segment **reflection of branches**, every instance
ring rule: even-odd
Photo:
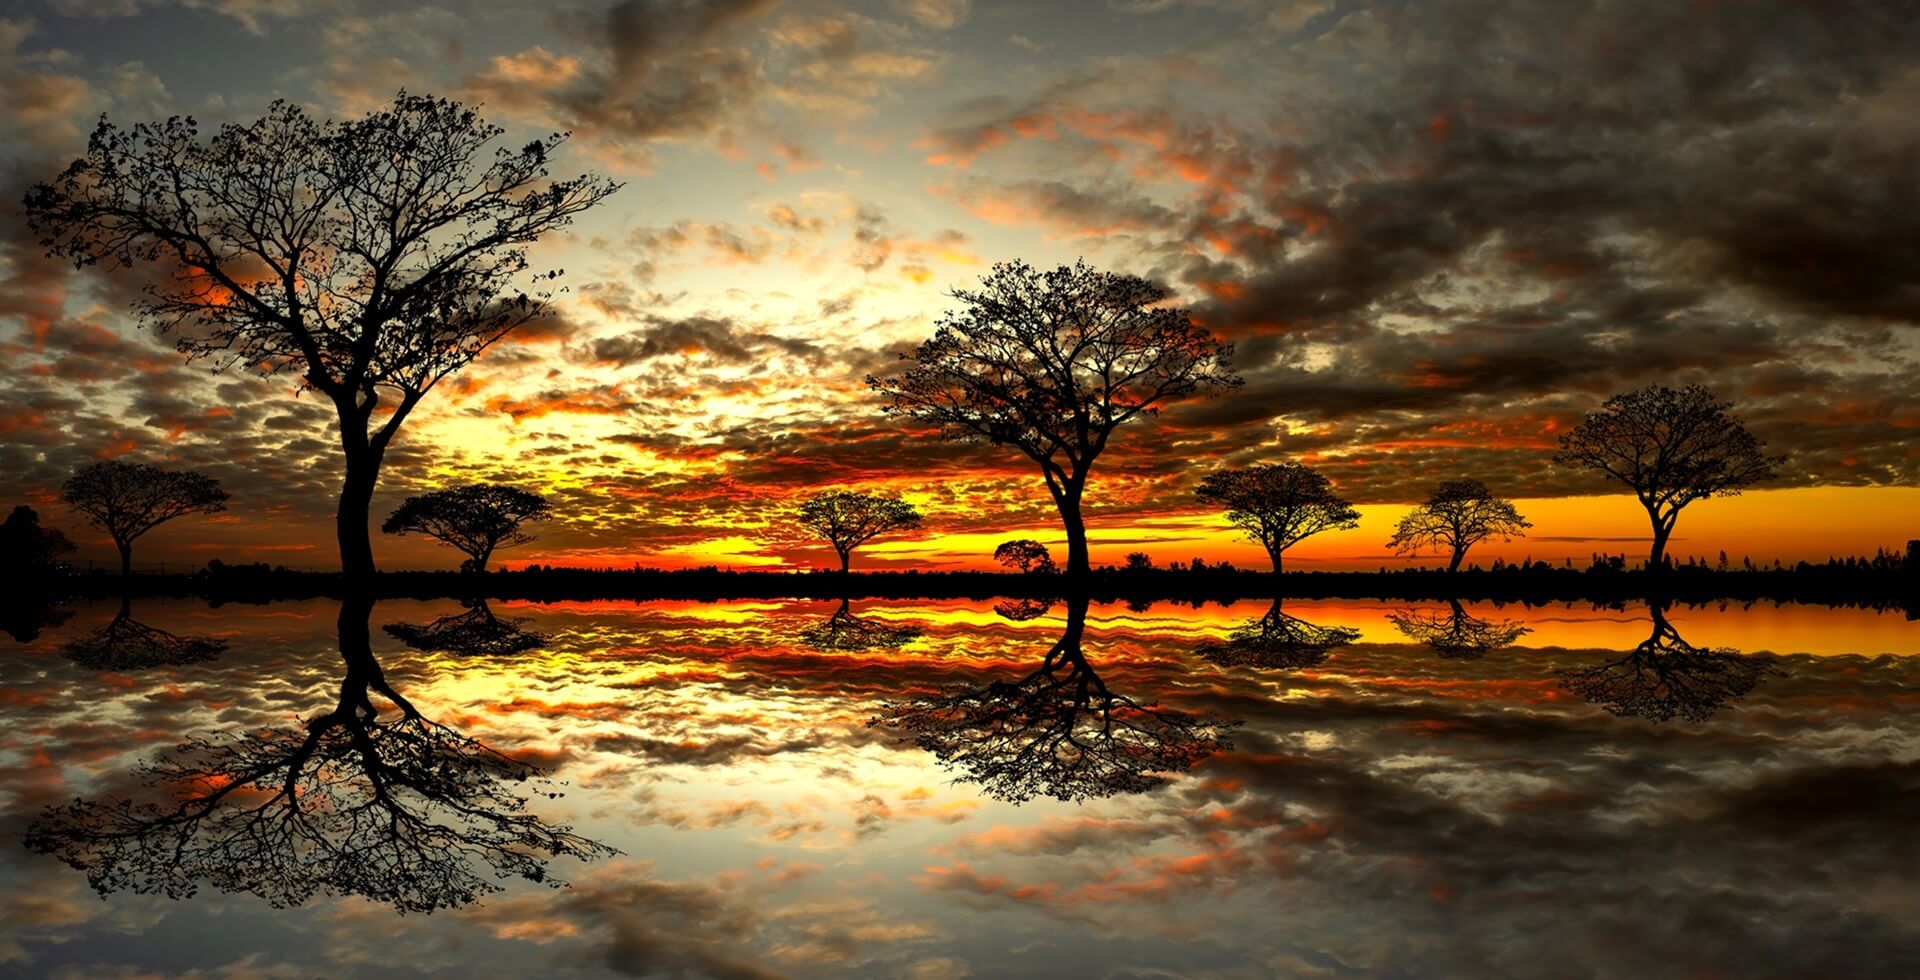
[[[428,624],[392,623],[383,627],[386,632],[412,648],[425,651],[446,651],[469,655],[509,655],[537,649],[549,641],[545,634],[520,628],[523,619],[501,618],[494,615],[486,599],[473,600],[467,612],[440,617]]]
[[[26,844],[83,871],[102,896],[122,889],[183,899],[205,882],[225,892],[252,892],[278,907],[298,906],[316,894],[357,895],[389,903],[402,912],[459,907],[501,887],[496,880],[512,876],[558,886],[546,874],[547,857],[593,858],[613,854],[612,849],[523,812],[526,800],[510,787],[540,772],[424,716],[390,686],[371,653],[366,622],[371,600],[349,600],[341,614],[342,653],[347,665],[337,704],[299,729],[252,730],[219,738],[193,737],[138,770],[147,786],[165,789],[157,802],[85,801],[49,808],[27,833]],[[382,720],[369,693],[379,692],[399,709],[399,717]]]
[[[129,601],[123,600],[118,612],[107,625],[68,643],[62,650],[63,656],[88,669],[121,671],[185,665],[210,661],[220,656],[227,648],[227,641],[209,637],[181,636],[143,624],[131,618]]]
[[[921,636],[923,631],[910,627],[898,627],[856,616],[851,613],[849,600],[843,599],[834,613],[826,620],[800,631],[799,640],[816,649],[849,651],[883,647],[899,647]]]
[[[1742,656],[1731,648],[1696,648],[1686,642],[1666,619],[1662,604],[1651,603],[1652,635],[1622,658],[1583,670],[1560,670],[1562,685],[1591,703],[1599,704],[1615,715],[1665,721],[1677,716],[1693,722],[1704,721],[1724,704],[1747,695],[1768,675],[1779,671],[1767,662]]]
[[[1003,600],[993,606],[994,612],[1006,619],[1017,622],[1029,621],[1044,615],[1051,610],[1055,600],[1047,599],[1020,598]]]
[[[1468,615],[1458,600],[1449,600],[1450,611],[1445,614],[1410,609],[1388,614],[1386,618],[1403,634],[1436,650],[1444,657],[1469,659],[1480,656],[1489,651],[1509,646],[1532,629],[1515,620],[1492,621]]]
[[[1110,691],[1081,653],[1087,603],[1085,598],[1070,600],[1067,630],[1034,671],[1019,680],[882,705],[882,713],[868,723],[895,729],[998,799],[1019,803],[1042,794],[1065,802],[1150,790],[1166,782],[1165,774],[1185,771],[1213,753],[1230,747],[1229,732],[1240,722],[1159,708]]]
[[[1324,627],[1284,614],[1281,599],[1275,598],[1267,612],[1235,629],[1223,643],[1206,643],[1196,648],[1196,654],[1219,666],[1244,666],[1287,669],[1315,666],[1325,661],[1332,650],[1351,644],[1361,635],[1359,630],[1340,626]]]

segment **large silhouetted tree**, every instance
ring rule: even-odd
[[[1204,478],[1195,492],[1201,500],[1225,509],[1228,520],[1266,548],[1276,573],[1282,570],[1283,552],[1305,538],[1324,531],[1357,527],[1359,515],[1349,502],[1335,494],[1327,477],[1298,462],[1273,463],[1215,472]]]
[[[855,548],[881,534],[893,531],[917,529],[922,526],[923,518],[912,505],[897,497],[853,491],[827,491],[804,502],[797,512],[798,522],[828,542],[839,556],[842,574],[849,571],[851,553]]]
[[[484,572],[495,550],[525,544],[536,538],[524,528],[527,523],[551,518],[550,502],[537,493],[501,484],[469,484],[409,497],[383,522],[382,531],[392,534],[420,533],[435,538],[469,555],[461,571]]]
[[[1495,537],[1505,540],[1522,535],[1532,525],[1519,514],[1511,502],[1494,496],[1484,482],[1474,479],[1444,481],[1418,506],[1399,522],[1388,544],[1400,554],[1417,554],[1436,547],[1450,553],[1448,572],[1457,571],[1470,548],[1481,541]]]
[[[109,534],[118,549],[123,577],[130,574],[132,543],[158,525],[188,514],[222,512],[229,497],[216,480],[192,471],[173,471],[146,464],[109,461],[90,464],[77,472],[62,484],[61,499],[85,516],[90,523]]]
[[[1237,386],[1241,381],[1225,369],[1232,348],[1195,324],[1186,310],[1164,305],[1168,291],[1140,277],[1097,271],[1081,263],[1044,272],[1015,261],[996,264],[979,289],[953,292],[963,306],[943,316],[933,337],[902,357],[908,364],[898,375],[867,378],[869,386],[890,398],[889,413],[938,426],[947,437],[979,439],[1015,447],[1039,465],[1062,518],[1068,542],[1067,573],[1085,575],[1090,569],[1081,501],[1092,466],[1120,425],[1157,413],[1162,404],[1205,390]]]
[[[1652,538],[1649,569],[1666,567],[1666,547],[1681,509],[1697,499],[1738,494],[1743,487],[1775,478],[1774,468],[1786,457],[1765,455],[1762,442],[1750,433],[1731,409],[1731,403],[1718,401],[1708,389],[1694,384],[1679,390],[1656,385],[1608,398],[1599,412],[1588,414],[1572,431],[1562,436],[1555,462],[1593,468],[1632,489],[1651,520]]]
[[[26,196],[27,219],[51,254],[85,264],[138,268],[147,278],[146,296],[134,306],[145,323],[174,334],[184,354],[268,372],[292,371],[302,389],[316,390],[335,407],[345,468],[336,520],[343,569],[357,581],[375,570],[368,526],[371,499],[385,453],[402,425],[427,392],[518,326],[549,314],[544,285],[559,273],[528,274],[527,247],[604,199],[619,186],[594,175],[552,180],[546,167],[563,134],[490,150],[502,131],[456,101],[401,94],[391,104],[356,119],[316,121],[300,105],[278,100],[256,121],[227,124],[205,139],[193,119],[180,117],[123,129],[102,119],[83,157]]]

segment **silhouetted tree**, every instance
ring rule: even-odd
[[[997,263],[977,291],[955,290],[962,307],[943,316],[933,337],[902,358],[912,363],[896,376],[867,378],[869,386],[892,399],[887,412],[938,426],[945,436],[1014,446],[1039,465],[1062,519],[1068,542],[1068,574],[1085,575],[1090,569],[1081,501],[1092,466],[1118,427],[1140,417],[1156,415],[1162,404],[1202,391],[1237,386],[1241,380],[1225,370],[1232,349],[1195,324],[1186,310],[1160,305],[1170,295],[1164,288],[1136,276],[1096,271],[1081,262],[1042,273],[1023,262]]]
[[[1282,570],[1283,552],[1307,537],[1328,530],[1357,528],[1359,515],[1350,503],[1334,493],[1326,476],[1302,464],[1287,462],[1213,472],[1203,479],[1195,493],[1203,501],[1225,509],[1228,520],[1267,550],[1276,573]]]
[[[1388,543],[1399,555],[1418,554],[1430,548],[1444,549],[1451,553],[1447,571],[1457,572],[1470,547],[1493,536],[1505,540],[1522,535],[1532,524],[1522,517],[1511,502],[1494,496],[1484,482],[1474,479],[1444,481],[1416,508],[1401,519]]]
[[[503,484],[468,484],[409,497],[383,522],[382,532],[399,535],[419,532],[456,548],[470,556],[461,565],[462,572],[485,572],[494,550],[517,546],[535,540],[535,536],[523,528],[527,523],[551,518],[551,504],[540,494]]]
[[[1316,666],[1325,661],[1333,650],[1349,645],[1361,637],[1361,631],[1345,626],[1321,626],[1284,613],[1282,598],[1275,598],[1266,612],[1238,627],[1222,643],[1205,642],[1194,650],[1203,659],[1221,666],[1245,666],[1269,669],[1295,669]]]
[[[123,576],[130,575],[132,542],[162,523],[193,513],[212,513],[225,510],[229,496],[215,480],[193,471],[173,471],[146,464],[106,460],[85,466],[62,484],[61,499],[88,518],[89,523],[107,532],[118,548]]]
[[[470,904],[511,876],[561,887],[546,869],[549,857],[598,858],[618,852],[523,811],[527,800],[516,790],[542,771],[429,719],[390,686],[370,649],[368,622],[372,600],[354,597],[341,606],[340,637],[345,669],[336,705],[296,729],[250,729],[222,737],[192,737],[137,772],[154,799],[81,800],[47,808],[25,834],[26,845],[83,871],[101,896],[124,890],[184,899],[206,883],[224,892],[248,892],[280,908],[299,906],[317,894],[362,896],[404,911],[428,912]],[[399,716],[383,718],[370,697],[376,691],[394,704]]]
[[[921,636],[923,632],[917,628],[898,626],[854,615],[850,608],[850,600],[842,599],[834,613],[826,620],[803,629],[798,636],[803,643],[817,649],[843,651],[899,647]]]
[[[1446,614],[1408,609],[1388,614],[1386,618],[1403,634],[1436,650],[1444,657],[1471,659],[1491,650],[1507,647],[1532,630],[1516,620],[1493,621],[1469,615],[1458,600],[1449,600],[1450,609]]]
[[[0,526],[0,581],[6,581],[14,589],[35,589],[44,584],[51,574],[59,570],[61,557],[75,551],[75,546],[60,530],[41,526],[37,511],[25,505],[17,505]]]
[[[1153,789],[1216,752],[1231,748],[1229,733],[1239,722],[1145,705],[1109,690],[1082,653],[1087,604],[1086,597],[1069,598],[1066,630],[1032,673],[1012,682],[997,681],[952,693],[884,704],[870,725],[894,729],[997,799],[1018,803],[1042,795],[1069,802]]]
[[[123,596],[117,613],[108,624],[65,645],[61,655],[85,668],[120,672],[207,662],[218,658],[229,647],[226,640],[203,636],[182,636],[144,624],[131,617],[131,598]]]
[[[1057,568],[1047,548],[1039,542],[1029,539],[1017,539],[1001,543],[994,551],[994,559],[1006,567],[1024,574],[1056,572]]]
[[[1664,722],[1676,717],[1695,722],[1704,721],[1725,704],[1751,693],[1767,675],[1780,672],[1769,661],[1745,656],[1730,648],[1697,648],[1686,642],[1665,617],[1665,602],[1655,600],[1648,604],[1652,625],[1652,634],[1624,657],[1586,669],[1557,671],[1563,686],[1589,702],[1603,706],[1612,714]]]
[[[546,162],[566,137],[557,134],[516,148],[488,149],[502,132],[456,101],[401,94],[389,105],[356,119],[315,121],[298,104],[278,100],[256,121],[225,125],[205,140],[193,119],[177,117],[124,130],[102,119],[83,157],[26,196],[27,221],[53,256],[113,267],[151,267],[146,298],[135,305],[142,319],[163,332],[181,327],[177,345],[186,355],[273,372],[288,370],[334,404],[345,468],[336,524],[343,568],[356,581],[375,570],[368,527],[370,502],[385,453],[402,424],[427,392],[518,326],[549,314],[544,287],[558,272],[526,278],[528,245],[610,195],[619,186],[595,176],[550,180]]]
[[[1150,555],[1142,551],[1137,551],[1126,554],[1123,569],[1136,572],[1152,570],[1154,566]]]
[[[1680,390],[1654,385],[1608,398],[1599,412],[1588,414],[1572,431],[1562,436],[1556,463],[1594,468],[1631,489],[1650,517],[1653,537],[1649,568],[1665,568],[1665,550],[1680,511],[1695,499],[1738,494],[1744,486],[1775,478],[1774,468],[1786,457],[1764,455],[1761,444],[1731,411],[1731,403],[1717,400],[1708,389],[1694,384]]]
[[[924,520],[912,505],[897,497],[851,491],[829,491],[817,495],[803,503],[796,515],[798,522],[824,539],[833,547],[840,560],[842,574],[848,573],[853,549],[879,535],[890,531],[918,529]]]
[[[468,600],[466,612],[439,617],[427,624],[400,622],[384,625],[384,631],[414,649],[426,651],[443,651],[472,656],[503,656],[525,652],[545,646],[549,638],[544,634],[522,628],[523,619],[496,617],[485,597]]]

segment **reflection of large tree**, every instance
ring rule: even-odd
[[[1697,648],[1686,642],[1665,617],[1665,602],[1649,602],[1652,634],[1624,657],[1582,670],[1560,670],[1562,685],[1589,702],[1602,706],[1615,715],[1665,721],[1678,717],[1695,722],[1704,721],[1725,704],[1749,694],[1775,668],[1767,661],[1746,657],[1731,648]]]
[[[389,684],[371,651],[368,626],[372,599],[348,599],[339,620],[344,673],[336,705],[298,729],[253,730],[222,738],[193,737],[140,769],[141,783],[162,791],[153,802],[82,800],[48,809],[27,833],[26,845],[83,871],[101,895],[123,890],[185,898],[205,883],[226,892],[252,892],[278,907],[298,906],[316,894],[365,896],[404,911],[430,911],[469,904],[510,877],[557,885],[545,871],[550,857],[596,858],[614,851],[523,811],[526,801],[513,787],[540,772],[423,715]],[[383,719],[370,698],[374,691],[393,703],[399,715]]]
[[[228,642],[216,638],[196,636],[181,636],[146,625],[132,618],[130,599],[123,597],[117,613],[108,624],[68,643],[62,650],[62,655],[83,667],[98,670],[125,671],[192,664],[214,660],[226,650]]]
[[[1350,644],[1359,638],[1360,630],[1339,626],[1321,626],[1284,613],[1282,599],[1275,598],[1266,612],[1235,629],[1224,642],[1203,644],[1194,651],[1204,659],[1221,666],[1244,666],[1288,669],[1314,666],[1324,662],[1333,650]]]
[[[1410,609],[1388,614],[1387,618],[1401,633],[1438,651],[1443,657],[1472,658],[1510,645],[1532,630],[1516,620],[1488,620],[1469,615],[1458,600],[1449,600],[1449,611],[1445,613]]]
[[[1228,734],[1239,722],[1159,708],[1110,691],[1081,651],[1088,599],[1069,599],[1066,631],[1046,653],[1038,668],[1017,680],[887,704],[870,724],[893,728],[996,798],[1019,803],[1042,795],[1068,802],[1152,789],[1230,744]]]
[[[798,636],[802,642],[817,649],[845,651],[899,647],[921,636],[923,631],[910,627],[900,627],[854,615],[850,609],[850,600],[842,599],[834,613],[827,619],[801,630]]]
[[[426,624],[402,622],[384,625],[383,630],[413,648],[425,651],[445,651],[468,655],[508,655],[536,649],[546,644],[549,638],[545,634],[521,628],[522,619],[496,617],[485,598],[470,600],[464,612],[440,617]]]

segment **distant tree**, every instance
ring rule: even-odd
[[[29,585],[58,567],[61,557],[74,551],[76,546],[59,530],[40,526],[38,513],[26,505],[17,505],[0,527],[0,578],[17,579],[20,583]]]
[[[923,518],[912,505],[897,497],[853,491],[827,491],[807,500],[797,511],[797,521],[827,541],[839,557],[843,575],[849,571],[851,553],[855,548],[881,534],[893,531],[917,529],[922,526]]]
[[[1024,574],[1056,572],[1057,568],[1047,548],[1039,542],[1029,539],[1017,539],[1001,543],[994,551],[995,560],[1008,568]]]
[[[193,513],[212,513],[225,510],[229,496],[215,480],[193,471],[173,471],[146,464],[115,461],[92,463],[78,471],[62,485],[61,499],[85,516],[90,524],[108,533],[118,549],[123,577],[130,575],[132,543],[150,530],[170,520]]]
[[[1357,528],[1359,515],[1350,503],[1334,493],[1328,478],[1309,467],[1288,461],[1280,464],[1259,464],[1240,469],[1217,471],[1204,478],[1195,492],[1201,500],[1225,509],[1228,520],[1266,548],[1276,573],[1282,570],[1283,552],[1305,538],[1327,530]]]
[[[1519,514],[1511,502],[1494,496],[1484,482],[1474,479],[1444,481],[1416,508],[1401,519],[1388,543],[1399,554],[1417,554],[1434,547],[1450,551],[1449,572],[1457,571],[1469,549],[1475,544],[1492,537],[1508,540],[1521,535],[1532,525]]]
[[[1146,571],[1154,568],[1151,556],[1143,551],[1137,551],[1126,554],[1124,568],[1128,571]]]
[[[1241,380],[1225,370],[1232,348],[1195,324],[1186,310],[1161,304],[1171,295],[1162,287],[1136,276],[1096,271],[1082,262],[1043,273],[1022,262],[997,263],[977,291],[957,290],[952,294],[963,306],[944,315],[932,337],[902,359],[911,362],[901,373],[885,378],[868,376],[869,387],[891,398],[888,413],[940,427],[944,436],[1013,446],[1039,465],[1062,519],[1068,543],[1067,573],[1084,576],[1090,569],[1081,500],[1092,466],[1120,425],[1157,414],[1161,405],[1202,391],[1239,386]]]
[[[388,516],[381,529],[386,533],[401,535],[419,532],[456,548],[470,556],[461,565],[462,572],[485,572],[494,550],[526,544],[536,538],[523,525],[551,518],[551,505],[541,494],[502,484],[469,484],[409,497]]]
[[[1679,390],[1654,385],[1608,398],[1599,412],[1590,413],[1571,431],[1561,437],[1561,450],[1553,457],[1558,464],[1591,467],[1632,489],[1651,520],[1653,540],[1648,567],[1658,569],[1666,567],[1666,547],[1681,509],[1696,499],[1739,494],[1742,487],[1775,478],[1774,467],[1785,461],[1785,456],[1767,456],[1761,443],[1731,411],[1731,403],[1718,401],[1707,388],[1695,384]]]
[[[558,181],[548,177],[547,159],[566,139],[557,134],[513,148],[488,149],[503,132],[455,101],[401,94],[389,105],[356,119],[316,121],[296,103],[276,100],[259,120],[227,124],[204,140],[192,118],[177,117],[124,130],[102,119],[84,154],[52,181],[34,186],[25,199],[27,221],[51,255],[87,264],[141,269],[149,285],[135,312],[162,333],[179,328],[178,347],[188,356],[270,372],[288,371],[335,406],[345,467],[336,523],[343,569],[356,582],[374,571],[368,511],[384,454],[406,418],[430,389],[522,324],[549,315],[544,285],[559,273],[526,276],[528,246],[613,193],[619,186],[592,174]]]

